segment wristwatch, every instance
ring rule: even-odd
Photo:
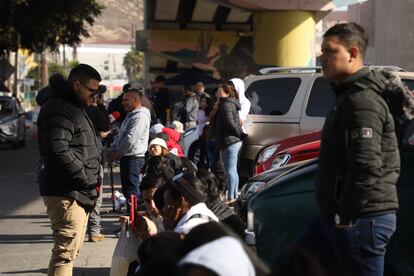
[[[352,221],[350,220],[345,220],[341,218],[338,214],[337,215],[336,213],[334,217],[335,225],[339,226],[337,225],[346,226],[352,226]]]

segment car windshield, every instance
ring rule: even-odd
[[[12,109],[11,101],[6,99],[0,99],[0,114],[9,114],[13,112],[13,107]]]

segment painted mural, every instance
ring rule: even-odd
[[[187,64],[206,71],[212,71],[215,78],[220,79],[226,78],[228,74],[234,74],[234,72],[227,72],[237,70],[247,71],[255,70],[256,67],[253,60],[251,43],[241,43],[241,41],[245,41],[246,37],[239,37],[235,31],[214,31],[210,32],[206,31],[184,30],[146,30],[138,32],[137,37],[137,48],[141,51],[146,51],[172,61]],[[236,61],[239,57],[245,61]],[[244,49],[240,51],[240,46]],[[230,63],[233,68],[229,67]],[[247,40],[251,40],[251,36]]]

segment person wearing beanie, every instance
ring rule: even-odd
[[[169,153],[167,145],[165,141],[166,140],[164,140],[160,138],[156,138],[152,140],[151,141],[149,145],[149,151],[152,157],[153,156],[163,156],[168,154]]]
[[[171,128],[178,132],[180,135],[180,137],[177,143],[180,145],[182,150],[184,151],[185,148],[183,134],[184,136],[185,130],[184,132],[184,127],[182,123],[176,120],[174,120],[171,124]]]
[[[203,185],[195,175],[191,173],[181,173],[173,178],[169,183],[164,193],[164,206],[162,211],[164,220],[165,229],[173,230],[176,232],[185,234],[198,225],[213,221],[218,222],[218,219],[214,213],[205,205],[206,197],[202,190]]]

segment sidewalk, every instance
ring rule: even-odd
[[[47,274],[47,269],[53,243],[51,233],[50,223],[40,196],[33,201],[19,208],[14,212],[0,217],[0,275],[43,275]],[[118,220],[119,214],[112,213],[111,192],[109,181],[105,173],[104,196],[104,200],[101,212],[102,216],[102,233],[105,234],[105,240],[95,243],[85,241],[84,245],[79,255],[75,261],[73,275],[78,276],[86,276],[109,275],[112,256],[117,240],[114,234],[114,230],[120,227]],[[120,186],[115,187],[120,191]]]

